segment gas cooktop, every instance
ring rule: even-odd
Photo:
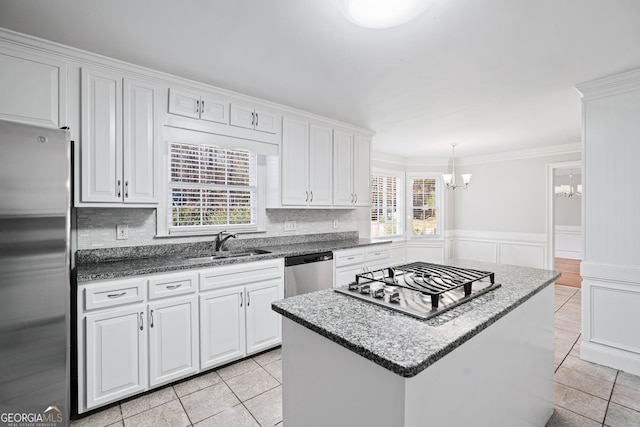
[[[354,281],[347,286],[336,288],[336,292],[393,310],[426,320],[438,315],[443,312],[466,302],[501,286],[495,282],[494,273],[446,265],[442,265],[423,262],[410,263],[357,274]]]

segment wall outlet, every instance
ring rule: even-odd
[[[333,219],[332,224],[333,222],[333,229],[337,229],[339,227],[339,223],[337,219]]]
[[[296,229],[296,222],[294,221],[285,221],[284,224],[284,230],[287,231],[295,231]]]
[[[124,224],[118,224],[116,227],[116,239],[119,240],[125,240],[129,238],[129,230],[128,225]]]

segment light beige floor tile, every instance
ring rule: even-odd
[[[611,398],[611,401],[635,410],[640,412],[640,390],[636,390],[622,385],[619,382],[615,384]]]
[[[582,416],[566,409],[556,406],[553,414],[547,423],[545,427],[600,427],[602,424]]]
[[[185,412],[182,406],[178,400],[174,400],[124,419],[125,427],[186,427],[191,425],[190,421]]]
[[[636,427],[640,426],[640,412],[634,410],[617,404],[613,402],[610,402],[605,419],[605,425],[611,427]]]
[[[602,379],[564,366],[564,363],[557,371],[554,378],[556,382],[567,386],[601,398],[608,401],[611,395],[614,383],[610,381],[606,381]]]
[[[252,357],[256,362],[262,366],[276,361],[281,359],[281,349],[279,346],[278,348]]]
[[[225,383],[219,383],[180,398],[181,401],[192,423],[195,423],[221,412],[230,407],[237,406],[240,402]]]
[[[245,405],[252,415],[257,419],[261,426],[272,426],[282,421],[282,385],[275,388],[244,402]]]
[[[248,410],[241,404],[225,409],[225,410],[194,425],[194,427],[260,427],[260,426]]]
[[[71,427],[104,427],[122,420],[122,415],[120,405],[117,405],[94,414],[71,422]]]
[[[177,395],[181,397],[215,384],[220,383],[222,380],[219,375],[215,372],[211,372],[204,375],[202,375],[180,383],[174,384],[173,387]]]
[[[227,384],[239,399],[243,402],[275,387],[279,386],[279,382],[271,376],[268,372],[261,368],[240,375],[232,378],[226,381]]]
[[[106,427],[124,427],[124,422],[125,421],[121,420],[117,422],[112,424],[110,424]]]
[[[558,383],[554,383],[554,387],[555,405],[571,411],[601,423],[603,422],[607,406],[607,401],[584,392],[574,389]]]
[[[282,383],[282,363],[281,359],[271,363],[264,366],[264,369],[272,375],[278,382]]]
[[[562,352],[560,353],[568,354],[571,350],[573,346],[573,342],[569,342],[561,340],[556,338],[554,347],[555,351]]]
[[[566,341],[571,343],[571,344],[575,343],[580,335],[580,332],[561,330],[563,329],[556,329],[555,332],[555,339]]]
[[[640,377],[632,374],[627,373],[621,370],[618,376],[616,383],[632,389],[640,391]]]
[[[224,368],[220,369],[216,371],[221,378],[225,381],[231,378],[259,368],[260,366],[252,359],[247,359],[235,363]]]
[[[562,366],[576,370],[602,379],[606,381],[615,382],[617,373],[618,371],[615,369],[585,361],[570,354],[565,359]]]
[[[581,333],[581,323],[579,322],[574,322],[555,318],[554,324],[556,329],[560,329],[568,331]]]
[[[554,352],[554,364],[559,365],[561,365],[566,357],[567,357],[567,354],[563,352],[555,351]]]
[[[576,323],[580,323],[581,321],[581,317],[580,313],[573,312],[567,311],[569,310],[564,310],[564,306],[554,314],[555,318],[561,320],[568,321]]]
[[[570,355],[575,357],[580,358],[580,343],[576,343],[572,348],[569,354]]]
[[[126,402],[121,403],[123,418],[127,418],[134,415],[176,399],[178,399],[172,387],[169,386],[154,392]]]

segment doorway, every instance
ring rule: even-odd
[[[547,264],[550,268],[560,271],[563,275],[555,283],[575,287],[581,287],[580,264],[583,257],[582,220],[582,198],[581,194],[582,186],[581,161],[547,164],[547,183],[548,201],[547,224],[547,249],[548,257]]]

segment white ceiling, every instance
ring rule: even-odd
[[[640,0],[435,0],[416,20],[395,28],[380,30],[359,28],[342,16],[335,0],[0,0],[0,26],[13,30],[283,104],[376,130],[373,151],[407,157],[448,157],[451,143],[457,143],[456,156],[462,157],[580,142],[580,97],[573,87],[578,83],[640,67]]]

